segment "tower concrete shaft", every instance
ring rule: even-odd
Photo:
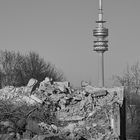
[[[101,52],[99,53],[98,54],[98,81],[99,79],[98,83],[99,81],[98,86],[100,87],[104,87],[104,54],[105,53]]]
[[[99,63],[98,61],[99,65],[98,63],[99,67],[99,77],[98,75],[99,79],[99,87],[104,87],[104,52],[108,50],[108,41],[106,39],[108,35],[108,29],[104,27],[104,23],[107,22],[103,20],[103,9],[102,0],[99,0],[99,6],[98,21],[96,21],[97,25],[97,27],[93,30],[93,34],[96,38],[96,41],[94,41],[94,51],[96,51],[98,53],[99,57]]]

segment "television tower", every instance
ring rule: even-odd
[[[97,25],[97,26],[93,31],[93,36],[97,37],[96,38],[96,41],[94,41],[94,52],[95,50],[98,54],[99,56],[98,60],[99,58],[98,66],[99,64],[99,87],[104,87],[104,52],[108,50],[108,40],[107,42],[106,38],[108,35],[108,29],[104,27],[104,23],[107,22],[103,20],[103,15],[102,0],[99,0],[99,7],[98,20],[96,21]]]

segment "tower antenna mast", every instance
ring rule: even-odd
[[[95,50],[98,54],[99,58],[98,57],[99,61],[98,63],[99,67],[99,80],[98,78],[99,82],[99,87],[104,87],[104,52],[108,50],[108,41],[106,39],[108,36],[108,29],[104,27],[104,23],[107,22],[103,20],[103,4],[102,0],[99,0],[99,7],[98,20],[96,22],[98,26],[93,30],[93,36],[97,37],[96,38],[96,41],[94,41],[94,52]]]

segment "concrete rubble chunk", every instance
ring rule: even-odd
[[[91,96],[95,97],[99,97],[106,96],[108,94],[107,90],[98,90],[100,91],[95,91],[93,95]]]
[[[68,90],[69,88],[69,82],[54,82],[54,85],[56,89],[58,88],[61,92],[65,92],[67,88]]]
[[[36,84],[37,84],[38,81],[36,79],[32,78],[31,78],[28,83],[27,86],[28,87],[32,87]]]
[[[39,90],[45,91],[50,85],[51,87],[51,78],[50,80],[47,76],[44,81],[41,82],[39,86]]]
[[[39,99],[39,98],[34,95],[29,96],[32,98],[30,99],[32,99],[38,103],[42,104],[43,102],[43,101]]]
[[[81,83],[81,87],[85,87],[89,85],[90,84],[86,81],[82,81]]]

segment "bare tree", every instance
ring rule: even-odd
[[[55,81],[60,81],[64,80],[64,78],[63,73],[59,71],[59,70],[55,68],[55,66],[50,63],[51,62],[46,63],[43,58],[40,57],[39,54],[38,54],[34,52],[29,52],[26,56],[25,54],[24,62],[22,66],[22,69],[21,74],[24,79],[23,79],[25,82],[26,83],[28,82],[30,78],[34,78],[38,80],[39,81],[43,81],[46,76],[53,79]]]
[[[24,58],[23,57],[19,52],[15,53],[14,51],[9,52],[11,51],[4,50],[6,51],[0,51],[0,69],[1,81],[1,85],[2,87],[6,85],[15,85],[17,81],[18,75],[17,75],[21,68],[21,64],[22,64]]]
[[[62,81],[64,78],[63,73],[56,69],[55,66],[48,62],[47,64],[44,60],[44,59],[39,56],[40,55],[34,52],[29,52],[28,54],[24,55],[20,54],[22,53],[11,51],[6,50],[4,51],[0,51],[0,75],[1,87],[7,86],[8,85],[19,86],[23,86],[27,84],[30,78],[34,78],[38,80],[38,81],[42,81],[47,76],[55,81]]]

